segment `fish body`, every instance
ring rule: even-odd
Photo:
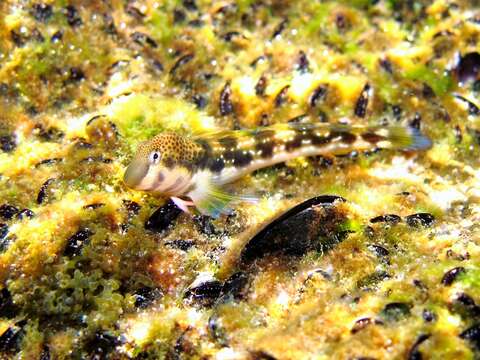
[[[321,155],[337,155],[380,148],[417,151],[431,148],[431,141],[414,128],[399,126],[362,126],[320,123],[289,123],[262,127],[252,130],[221,131],[190,137],[183,136],[173,133],[163,133],[140,145],[124,176],[124,182],[131,188],[168,196],[181,208],[186,211],[188,206],[195,205],[201,213],[217,217],[220,213],[229,213],[229,203],[241,201],[252,201],[254,198],[238,196],[226,193],[222,187],[258,169],[267,167],[299,157]],[[192,200],[187,202],[186,197]]]

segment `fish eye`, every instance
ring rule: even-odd
[[[160,160],[161,155],[160,154],[158,151],[154,151],[149,154],[149,160],[151,164],[157,164]]]

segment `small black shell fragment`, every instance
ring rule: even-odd
[[[50,141],[55,142],[59,141],[63,138],[65,134],[60,130],[54,127],[50,127],[47,131],[43,126],[39,125],[35,127],[35,130],[40,138],[44,141]]]
[[[54,178],[50,178],[43,183],[37,196],[37,204],[42,204],[48,196],[48,193],[49,187],[55,180]]]
[[[381,282],[391,277],[391,275],[384,271],[380,270],[376,270],[376,271],[361,278],[357,281],[357,288],[365,290],[369,289],[374,288]]]
[[[178,249],[183,251],[187,251],[196,244],[195,243],[193,240],[176,239],[176,240],[169,241],[165,242],[165,245],[167,245],[173,248]]]
[[[39,360],[50,360],[51,358],[50,352],[50,348],[46,345],[44,345],[40,354]]]
[[[2,135],[4,136],[0,136],[0,150],[1,150],[6,153],[11,152],[15,149],[16,145],[15,138],[13,135]]]
[[[104,157],[100,155],[101,156],[89,156],[80,160],[80,163],[84,163],[89,164],[97,162],[101,162],[105,164],[109,164],[113,162],[113,160],[109,158],[104,158]]]
[[[120,342],[118,338],[107,333],[97,331],[93,337],[85,344],[85,348],[91,356],[89,357],[92,359],[102,359],[107,358],[106,355],[114,350],[116,346],[120,344]]]
[[[25,326],[25,321],[20,321],[14,326],[10,326],[0,337],[0,352],[9,353],[15,353],[19,351],[22,339],[25,335],[25,331],[23,329],[24,324]]]
[[[220,319],[218,315],[215,312],[208,320],[208,330],[212,338],[218,343],[223,346],[228,346],[228,341],[227,336],[225,332],[220,323]]]
[[[308,72],[309,70],[309,62],[307,57],[304,51],[300,51],[298,56],[297,65],[296,67],[299,72]]]
[[[402,108],[398,105],[393,105],[392,108],[392,112],[395,119],[399,120],[401,117],[402,112]]]
[[[261,62],[263,63],[263,62],[267,60],[267,57],[263,55],[262,55],[258,57],[253,60],[250,64],[250,65],[252,68],[256,68],[257,64]]]
[[[435,219],[435,218],[432,214],[428,213],[415,213],[417,214],[408,215],[405,219],[406,223],[410,226],[415,227],[423,226],[425,227],[429,227],[434,223]]]
[[[422,315],[423,319],[427,322],[431,322],[435,321],[437,317],[436,314],[431,311],[427,309],[424,309],[422,313]]]
[[[208,280],[188,289],[185,295],[185,297],[190,299],[195,302],[203,306],[210,306],[217,300],[221,293],[223,287],[222,283],[217,280]]]
[[[469,341],[478,349],[480,349],[480,324],[476,324],[463,331],[459,336],[461,338]]]
[[[338,221],[345,220],[341,214],[338,214],[333,204],[337,201],[347,201],[339,196],[329,195],[323,195],[308,200],[294,207],[283,214],[259,231],[247,244],[244,248],[241,255],[242,262],[249,263],[255,259],[262,257],[268,253],[273,253],[278,252],[291,255],[300,255],[309,250],[316,249],[322,251],[327,250],[337,243],[343,240],[346,234],[336,232]],[[304,229],[304,231],[298,231],[298,229]]]
[[[19,33],[14,30],[11,30],[10,32],[10,36],[11,40],[15,45],[19,47],[23,47],[25,44],[25,39]]]
[[[50,38],[52,43],[56,43],[61,41],[63,38],[63,31],[59,30],[58,30]]]
[[[265,95],[265,91],[267,86],[267,78],[263,75],[262,75],[255,86],[255,91],[257,96],[261,96],[260,97]]]
[[[197,5],[195,0],[184,0],[182,1],[184,8],[190,11],[194,11],[198,9]]]
[[[4,204],[0,206],[0,218],[2,218],[4,220],[9,220],[19,213],[19,209],[16,207],[12,205],[8,204]]]
[[[280,35],[285,29],[288,23],[288,19],[283,19],[279,24],[274,30],[274,31],[272,35],[272,39],[273,39]]]
[[[311,107],[315,107],[319,101],[323,100],[325,97],[327,93],[327,89],[328,89],[326,85],[320,85],[313,91],[311,97],[310,95],[309,103]]]
[[[225,41],[229,42],[232,41],[233,38],[238,37],[243,35],[240,32],[236,31],[232,31],[225,33],[222,37]]]
[[[17,315],[18,310],[13,301],[11,294],[7,288],[4,288],[0,290],[0,317],[13,318]]]
[[[123,205],[131,217],[132,217],[138,214],[141,208],[141,207],[137,202],[129,200],[123,200]]]
[[[212,218],[208,216],[202,215],[198,215],[193,218],[197,226],[197,229],[202,233],[209,236],[218,234],[217,230],[212,222]]]
[[[125,12],[138,20],[142,20],[145,16],[145,14],[136,7],[131,4],[128,4],[125,11],[127,11]]]
[[[475,80],[480,74],[480,53],[476,52],[472,52],[466,54],[461,57],[459,62],[456,68],[457,75],[460,82],[464,83],[470,80]]]
[[[363,329],[370,324],[374,323],[374,321],[370,318],[362,318],[358,320],[357,320],[351,330],[351,333],[354,334],[358,332]]]
[[[422,118],[420,114],[417,112],[414,117],[409,123],[409,126],[415,129],[420,129],[421,125]]]
[[[386,59],[380,59],[379,63],[380,65],[387,73],[392,74],[393,74],[393,69],[392,64],[389,60],[385,58]]]
[[[478,80],[473,83],[472,88],[473,92],[480,93],[480,80]]]
[[[419,346],[430,337],[430,334],[421,334],[417,339],[411,348],[408,353],[407,359],[410,360],[421,360],[422,356],[418,349]]]
[[[137,32],[132,33],[130,36],[132,40],[138,44],[143,46],[147,44],[148,45],[153,48],[157,48],[159,46],[158,45],[154,39],[153,39],[149,36],[143,33],[137,31]]]
[[[222,289],[221,293],[221,297],[224,301],[230,298],[237,300],[245,298],[245,293],[249,280],[248,274],[244,272],[237,272],[230,276],[225,282]]]
[[[277,358],[269,354],[265,351],[261,350],[257,351],[250,351],[249,354],[250,355],[252,360],[277,360]]]
[[[90,143],[85,141],[85,139],[80,139],[73,145],[77,148],[84,149],[89,149],[93,148],[93,145]]]
[[[358,99],[357,100],[354,111],[355,115],[361,118],[365,117],[369,101],[371,90],[371,86],[367,83],[362,90],[360,95]]]
[[[276,96],[274,101],[275,105],[275,107],[279,107],[283,104],[288,100],[288,91],[290,87],[290,85],[285,85],[281,90]]]
[[[371,219],[370,220],[371,223],[378,223],[383,222],[392,224],[396,224],[400,222],[401,221],[401,217],[397,215],[393,214],[384,214],[386,215],[381,215]]]
[[[175,63],[170,70],[170,74],[173,75],[177,72],[177,70],[191,61],[194,57],[194,55],[192,54],[188,54],[181,56]]]
[[[173,14],[173,20],[174,24],[177,24],[182,22],[185,21],[186,17],[186,15],[184,11],[180,9],[174,9]]]
[[[231,100],[232,91],[230,85],[230,81],[227,81],[224,86],[221,92],[219,102],[219,110],[221,115],[224,116],[228,115],[232,113],[234,109],[233,104]]]
[[[435,97],[435,95],[436,95],[434,91],[428,84],[424,83],[423,86],[422,94],[424,98],[429,99]]]
[[[104,14],[103,15],[103,23],[104,31],[108,34],[113,35],[117,34],[117,32],[113,17],[110,14],[106,13]]]
[[[410,315],[410,310],[411,306],[409,304],[401,302],[394,302],[386,305],[380,314],[382,318],[386,321],[398,321]]]
[[[88,204],[83,206],[83,210],[84,209],[94,210],[104,206],[106,205],[103,203],[91,203],[93,204]]]
[[[204,109],[206,106],[208,102],[205,96],[204,96],[200,94],[196,94],[192,96],[192,100],[198,109]]]
[[[145,223],[144,227],[148,230],[156,232],[162,232],[171,226],[175,220],[182,212],[173,202],[174,201],[169,200],[165,205],[157,209],[150,217]]]
[[[31,13],[34,18],[38,21],[45,22],[50,19],[53,14],[53,10],[51,5],[42,3],[34,3],[32,7]]]
[[[386,257],[390,255],[389,251],[385,248],[379,245],[373,244],[372,244],[368,246],[369,249],[374,252],[376,256],[381,257]]]
[[[35,165],[36,168],[41,167],[43,165],[52,165],[60,162],[63,160],[60,158],[52,158],[48,159],[45,159],[41,161],[36,164]]]
[[[456,267],[446,272],[442,278],[441,283],[446,286],[450,285],[456,280],[458,276],[465,273],[466,271],[464,267]]]
[[[38,29],[34,28],[32,31],[31,36],[32,39],[40,43],[44,42],[45,40],[44,36],[42,34]],[[37,113],[34,107],[33,110],[34,110],[32,114],[34,115],[38,113],[38,111]]]
[[[480,306],[475,303],[474,299],[465,293],[461,293],[451,304],[451,311],[460,314],[461,317],[465,319],[472,319],[480,317]]]
[[[65,13],[67,20],[67,22],[70,26],[75,27],[79,26],[82,24],[82,20],[79,15],[77,9],[72,5],[68,5],[65,9]]]
[[[6,236],[8,233],[9,229],[7,224],[1,223],[0,224],[0,240],[3,240]]]
[[[152,302],[159,298],[163,295],[161,290],[157,288],[143,287],[136,291],[134,295],[135,299],[135,306],[138,308],[145,308],[149,306]]]
[[[198,18],[196,19],[194,19],[188,22],[188,25],[195,28],[199,28],[203,26],[204,25],[204,21],[202,19]]]
[[[72,83],[78,82],[85,79],[85,76],[84,71],[77,67],[71,67],[69,71],[69,75],[68,80]]]
[[[476,104],[464,97],[460,95],[456,94],[454,94],[455,97],[464,103],[468,106],[468,111],[469,115],[475,115],[473,116],[480,115],[480,109]]]
[[[78,231],[74,234],[67,240],[67,244],[63,253],[64,256],[71,257],[79,255],[83,247],[88,240],[93,234],[92,230],[85,228]]]

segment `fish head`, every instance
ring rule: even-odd
[[[150,140],[140,144],[133,158],[127,168],[124,174],[124,182],[129,188],[137,190],[153,192],[164,195],[173,196],[177,196],[181,195],[191,186],[192,178],[192,166],[197,155],[197,149],[195,143],[180,135],[172,133],[163,133],[156,136]]]

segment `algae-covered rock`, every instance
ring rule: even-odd
[[[391,0],[319,1],[207,1],[203,0],[125,1],[6,0],[0,2],[0,314],[0,358],[34,359],[107,358],[252,359],[477,358],[479,353],[480,255],[480,67],[479,63],[480,15],[477,1],[395,1]],[[288,122],[338,122],[356,125],[408,125],[421,130],[433,141],[432,149],[423,153],[383,151],[298,159],[257,171],[232,184],[231,191],[259,196],[257,204],[240,204],[229,214],[215,219],[193,212],[184,214],[170,199],[128,189],[121,179],[137,145],[164,130],[195,137],[216,130],[235,130]]]

